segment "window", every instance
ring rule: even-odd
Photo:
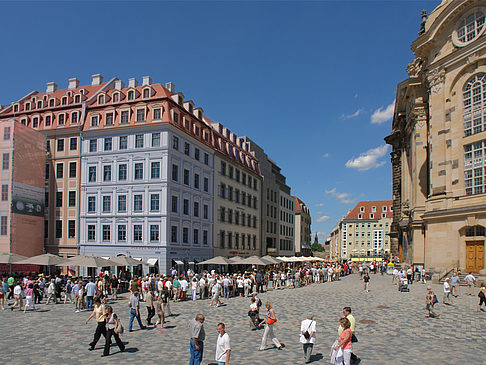
[[[187,227],[183,227],[183,243],[189,243],[189,229]]]
[[[135,180],[139,180],[143,179],[143,163],[135,163],[135,173],[134,178]]]
[[[203,230],[203,244],[206,245],[208,244],[208,232],[207,230]]]
[[[94,213],[96,209],[96,197],[94,196],[89,196],[88,199],[88,212],[90,213]]]
[[[133,234],[133,240],[136,242],[141,242],[142,240],[142,225],[134,225]]]
[[[197,148],[195,148],[195,158],[198,162],[200,159],[200,150]]]
[[[209,156],[206,152],[204,155],[204,162],[207,166],[209,163]]]
[[[224,248],[225,246],[225,233],[224,231],[220,231],[220,248]]]
[[[177,213],[178,211],[178,197],[176,196],[172,196],[171,199],[171,210],[173,213]]]
[[[97,150],[97,140],[95,139],[91,139],[89,142],[89,152],[96,152]]]
[[[160,238],[159,235],[159,225],[150,225],[150,241],[153,242],[158,242]]]
[[[199,202],[194,202],[193,205],[193,213],[194,217],[199,217]]]
[[[190,156],[190,144],[186,142],[184,144],[184,153],[189,156]]]
[[[87,228],[88,232],[87,237],[88,235],[88,241],[95,241],[96,239],[96,232],[95,225],[88,225]]]
[[[238,182],[240,182],[240,170],[236,169],[235,172],[235,180]]]
[[[68,220],[68,238],[75,238],[75,220]]]
[[[104,139],[104,151],[111,151],[112,149],[112,138],[110,137],[108,137]]]
[[[75,207],[76,205],[76,191],[69,191],[68,200],[68,206],[71,207]]]
[[[470,78],[464,87],[463,92],[463,101],[464,135],[467,136],[481,132],[486,129],[485,123],[484,113],[486,113],[486,106],[484,94],[486,91],[485,85],[486,81],[486,73],[480,73]]]
[[[147,88],[143,90],[143,98],[149,98],[150,96],[150,90],[151,89]]]
[[[61,102],[62,105],[66,105],[67,103],[67,97],[62,97]]]
[[[127,196],[125,195],[119,195],[118,198],[118,212],[126,212],[127,210]]]
[[[80,103],[81,99],[80,95],[76,95],[74,99],[75,104],[76,103]]]
[[[122,111],[121,114],[121,123],[128,123],[129,121],[129,111]]]
[[[78,114],[77,112],[73,112],[71,115],[71,122],[72,124],[76,124],[78,121]]]
[[[160,200],[159,194],[151,194],[150,197],[150,210],[153,211],[159,211],[160,207],[159,199]]]
[[[243,172],[242,175],[242,184],[245,185],[246,185],[246,173]],[[267,199],[269,199],[269,189],[267,189]]]
[[[110,225],[103,225],[102,228],[102,237],[103,241],[110,241],[111,239],[111,229]]]
[[[64,164],[62,163],[57,163],[56,166],[56,178],[63,178],[63,168]]]
[[[179,123],[179,114],[175,113],[174,114],[174,121],[175,123]]]
[[[187,199],[183,199],[183,214],[185,215],[189,215],[189,200]]]
[[[143,196],[140,194],[136,194],[138,195],[134,195],[134,211],[137,212],[142,212],[143,208]]]
[[[0,235],[5,236],[7,235],[8,229],[8,217],[6,216],[1,216],[0,219]]]
[[[33,128],[37,128],[39,125],[39,118],[37,117],[35,117],[31,120],[33,120],[32,126]]]
[[[203,190],[206,192],[208,192],[209,188],[209,179],[206,177],[204,177],[203,184]]]
[[[111,181],[111,172],[112,170],[110,165],[108,165],[103,167],[103,181],[107,182]]]
[[[233,223],[233,211],[232,209],[228,209],[228,223]]]
[[[228,189],[228,200],[233,201],[233,187],[229,186]]]
[[[90,166],[88,169],[88,181],[91,182],[96,182],[96,166]]]
[[[366,209],[362,206],[360,206],[360,212],[364,212],[365,210]]]
[[[156,179],[160,178],[160,162],[151,162],[151,179]]]
[[[225,198],[226,187],[225,184],[221,184],[220,187],[220,196],[221,198]]]
[[[189,185],[190,184],[189,177],[189,170],[185,169],[184,168],[183,182],[185,185]]]
[[[119,150],[126,150],[128,145],[128,137],[126,136],[120,136],[119,139]]]
[[[52,119],[50,115],[49,115],[45,117],[45,126],[50,126],[51,124],[51,119]]]
[[[152,147],[160,147],[160,133],[152,133]]]
[[[221,162],[221,173],[223,176],[226,175],[226,164],[225,162]]]
[[[129,91],[128,94],[128,100],[133,100],[134,98],[134,91]]]
[[[376,212],[376,206],[372,206],[371,208],[372,212]]]
[[[64,139],[58,139],[57,142],[57,151],[59,152],[64,151]]]
[[[56,220],[56,229],[55,238],[62,238],[62,220]]]
[[[178,150],[179,142],[179,138],[177,136],[173,136],[172,141],[173,142],[172,145],[173,149]]]
[[[156,120],[160,120],[161,118],[161,108],[156,108],[154,109],[153,110],[153,119]]]
[[[126,181],[127,179],[127,164],[120,164],[118,167],[118,180],[121,181]]]
[[[233,179],[234,174],[234,170],[233,166],[229,166],[228,173],[229,171],[228,175],[230,179]]]
[[[72,151],[77,150],[77,137],[74,137],[70,138],[70,150]]]
[[[382,206],[382,211],[385,212],[387,211],[387,206]]]
[[[111,196],[103,196],[103,206],[102,208],[104,213],[109,213],[111,210]]]
[[[9,169],[9,165],[10,159],[9,153],[3,153],[2,156],[2,170],[7,170]]]
[[[118,225],[118,241],[125,242],[126,240],[126,225]]]
[[[107,113],[105,117],[105,124],[108,125],[113,125],[114,122],[113,117],[113,113]]]
[[[171,242],[176,243],[177,243],[177,226],[171,226]]]
[[[370,213],[369,217],[370,215],[370,219],[374,219],[374,213]]]
[[[8,201],[9,185],[7,184],[2,184],[1,191],[1,201]]]
[[[99,117],[97,116],[92,116],[91,119],[91,126],[93,127],[98,126]]]
[[[229,232],[227,236],[227,244],[229,249],[233,248],[232,247],[232,232]]]
[[[198,229],[194,229],[193,232],[193,243],[195,244],[199,244],[199,231]]]
[[[203,217],[204,219],[208,219],[208,205],[204,204],[203,207]]]
[[[461,20],[457,27],[454,31],[452,36],[454,45],[460,47],[474,40],[478,36],[480,35],[483,29],[485,21],[485,15],[480,11],[475,11],[472,13],[468,14],[465,18]]]
[[[467,227],[465,233],[466,237],[485,236],[485,228],[482,226],[473,226],[471,227]]]
[[[172,180],[177,182],[178,180],[178,165],[173,164],[172,167]]]
[[[145,119],[145,109],[137,109],[136,112],[136,120],[137,122],[142,121],[146,120]]]
[[[200,178],[199,174],[194,174],[194,187],[195,189],[199,189],[199,186]]]
[[[486,162],[483,156],[486,156],[486,140],[475,142],[475,143],[464,146],[465,155],[464,156],[464,178],[466,191],[466,195],[480,194],[485,192],[486,177],[485,176]]]
[[[136,135],[135,138],[135,148],[143,148],[144,146],[144,136],[142,135]]]
[[[64,125],[65,121],[65,115],[63,114],[58,114],[58,125]]]

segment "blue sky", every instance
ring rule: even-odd
[[[410,46],[419,31],[421,9],[430,11],[439,4],[438,1],[404,1],[222,2],[107,2],[3,3],[0,22],[4,31],[0,53],[0,104],[8,104],[33,90],[44,91],[46,82],[54,81],[61,87],[67,87],[67,78],[78,77],[84,85],[89,83],[91,74],[100,73],[107,79],[118,77],[126,82],[131,77],[151,76],[154,82],[174,82],[177,90],[203,108],[208,117],[223,124],[239,135],[248,135],[263,147],[281,167],[293,194],[299,196],[310,208],[313,220],[312,231],[320,233],[321,242],[340,217],[361,200],[391,199],[391,172],[388,149],[382,140],[391,130],[390,118],[398,82],[406,79],[406,66],[413,58]]]

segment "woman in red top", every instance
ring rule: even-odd
[[[350,328],[350,324],[349,320],[345,317],[340,319],[340,323],[344,330],[342,332],[339,338],[336,339],[337,343],[333,350],[339,351],[340,347],[342,351],[342,356],[336,356],[336,365],[351,365],[352,343],[351,339],[352,335],[352,332]]]

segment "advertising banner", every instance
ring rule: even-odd
[[[45,189],[17,182],[13,182],[12,191],[12,213],[26,215],[44,217],[44,203]]]

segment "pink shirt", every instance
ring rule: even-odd
[[[33,289],[31,288],[26,288],[25,292],[26,296],[33,296]]]
[[[344,350],[352,349],[352,344],[351,339],[352,333],[351,329],[348,328],[342,332],[339,339],[344,340],[345,336],[349,333],[349,337],[348,341],[342,344],[341,348]]]

